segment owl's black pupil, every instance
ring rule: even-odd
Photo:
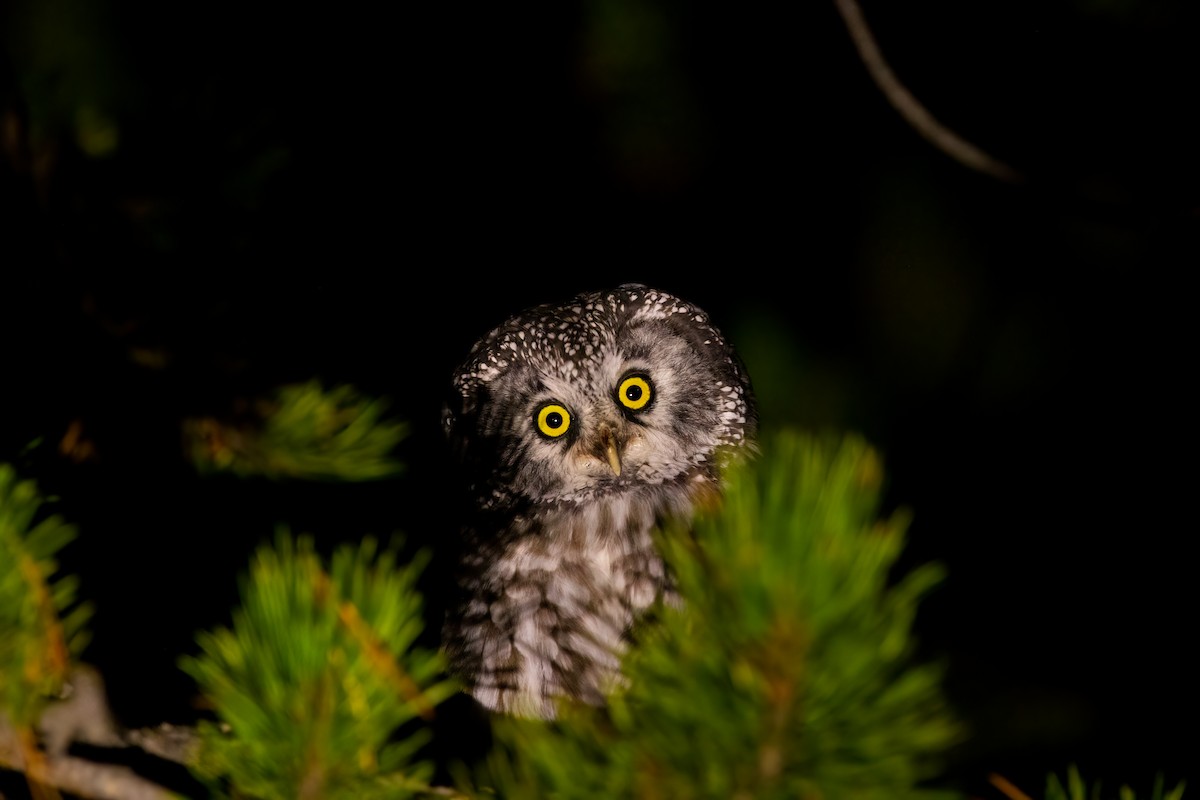
[[[563,421],[561,413],[557,412],[551,412],[546,417],[546,424],[552,429],[557,429],[562,425]]]
[[[643,391],[641,387],[636,385],[632,385],[627,388],[625,394],[627,399],[631,402],[637,402],[642,396]]]

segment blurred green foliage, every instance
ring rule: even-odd
[[[263,476],[268,478],[357,481],[390,478],[399,474],[403,467],[394,450],[408,433],[408,423],[387,417],[387,404],[383,399],[363,397],[353,386],[341,385],[326,389],[317,380],[280,387],[272,398],[257,404],[255,419],[247,424],[229,423],[210,418],[195,418],[184,421],[184,433],[191,459],[200,472],[229,472],[242,476]]]
[[[43,144],[65,133],[83,153],[93,158],[114,155],[120,142],[120,116],[133,105],[139,87],[121,53],[122,40],[111,4],[86,0],[40,0],[5,4],[6,13],[0,13],[6,47],[13,60],[29,115],[30,133],[35,143]]]
[[[671,3],[630,0],[589,0],[585,5],[584,33],[580,55],[587,90],[603,110],[603,138],[623,179],[643,190],[671,189],[693,172],[703,147],[697,105],[691,91],[678,37],[680,8]]]
[[[260,548],[242,587],[242,604],[235,612],[232,626],[199,635],[202,655],[186,657],[180,662],[215,711],[220,724],[201,724],[201,750],[192,770],[218,787],[223,783],[234,797],[266,800],[304,798],[391,798],[408,796],[426,787],[433,767],[417,758],[418,749],[428,740],[428,729],[419,726],[407,736],[394,735],[402,725],[432,715],[434,707],[454,691],[454,685],[443,677],[441,656],[415,645],[424,623],[415,582],[427,559],[423,556],[401,565],[392,549],[380,550],[372,538],[338,548],[327,567],[307,537],[294,538],[281,529],[273,548]]]
[[[85,625],[91,614],[90,606],[76,602],[77,580],[71,576],[58,575],[57,555],[76,535],[76,529],[57,516],[43,514],[44,501],[33,481],[19,480],[13,467],[0,462],[0,711],[15,727],[27,729],[34,725],[45,705],[61,691],[71,661],[86,644]]]
[[[820,353],[797,338],[786,320],[766,309],[756,309],[735,320],[729,328],[752,381],[761,421],[766,429],[793,427],[816,430],[835,430],[852,428],[854,422],[869,417],[871,400],[861,385],[861,378],[850,365]]]
[[[1090,785],[1085,782],[1076,766],[1072,766],[1067,770],[1065,783],[1056,775],[1049,776],[1044,800],[1102,800],[1101,786],[1098,782]],[[1156,779],[1149,795],[1139,795],[1128,786],[1122,786],[1117,793],[1118,800],[1139,800],[1139,797],[1148,800],[1181,800],[1184,794],[1185,784],[1181,782],[1171,789],[1166,789],[1164,781],[1161,775]]]
[[[914,663],[911,629],[919,599],[941,578],[941,568],[928,564],[893,582],[889,573],[903,546],[907,515],[878,516],[883,469],[878,455],[859,438],[812,437],[786,431],[767,440],[761,460],[734,472],[722,510],[701,520],[692,535],[679,527],[666,530],[661,541],[678,580],[683,608],[661,608],[661,621],[643,629],[625,661],[628,683],[603,711],[570,708],[554,723],[505,719],[497,722],[498,749],[473,785],[508,798],[670,797],[675,798],[921,798],[949,794],[924,787],[938,776],[942,758],[965,734],[941,693],[939,666]]]

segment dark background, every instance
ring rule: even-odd
[[[176,4],[14,0],[0,5],[4,161],[0,173],[0,455],[37,480],[82,533],[63,558],[97,608],[87,658],[104,670],[115,710],[129,726],[191,718],[191,687],[174,664],[197,630],[225,622],[249,554],[281,521],[331,542],[402,529],[413,543],[437,546],[447,527],[436,416],[451,372],[478,334],[524,306],[627,281],[650,283],[702,305],[744,352],[767,425],[860,430],[885,453],[890,504],[914,510],[906,564],[939,559],[950,573],[917,620],[924,654],[949,661],[949,690],[974,732],[947,772],[950,784],[993,798],[985,776],[998,771],[1033,794],[1071,762],[1109,786],[1196,777],[1194,410],[1193,276],[1200,219],[1197,6],[1184,0],[863,3],[895,72],[939,119],[1029,178],[1016,187],[970,171],[920,139],[870,82],[832,3],[637,2],[394,5]],[[183,417],[227,414],[237,401],[313,376],[387,398],[411,426],[402,479],[370,485],[305,485],[197,477],[179,443]]]

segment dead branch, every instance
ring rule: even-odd
[[[174,793],[148,780],[125,766],[96,762],[69,755],[68,750],[73,743],[109,749],[135,747],[165,760],[186,764],[198,741],[194,729],[166,724],[153,728],[124,731],[116,722],[108,706],[102,677],[95,669],[85,664],[75,664],[64,686],[63,697],[47,706],[37,722],[36,733],[42,744],[40,750],[35,740],[22,747],[21,734],[4,716],[0,714],[0,767],[23,773],[45,785],[76,796],[96,800],[155,800],[178,797]],[[34,748],[38,764],[29,764],[29,748]]]
[[[61,791],[92,800],[177,800],[176,794],[138,775],[125,766],[102,764],[67,755],[46,756],[40,768],[41,781]],[[16,733],[4,719],[0,719],[0,767],[25,773],[25,763]]]
[[[860,57],[873,81],[904,120],[937,149],[969,168],[1008,183],[1019,183],[1025,180],[1020,173],[959,136],[937,120],[898,79],[886,61],[862,13],[858,0],[835,0],[835,4],[848,30]]]

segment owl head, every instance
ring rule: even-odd
[[[753,441],[756,419],[750,384],[736,354],[701,309],[668,293],[629,283],[614,289],[581,294],[564,303],[541,305],[510,318],[479,340],[455,375],[443,418],[445,430],[468,473],[477,500],[490,507],[518,504],[582,503],[613,494],[666,492],[682,483],[712,479],[725,452],[743,450]]]

